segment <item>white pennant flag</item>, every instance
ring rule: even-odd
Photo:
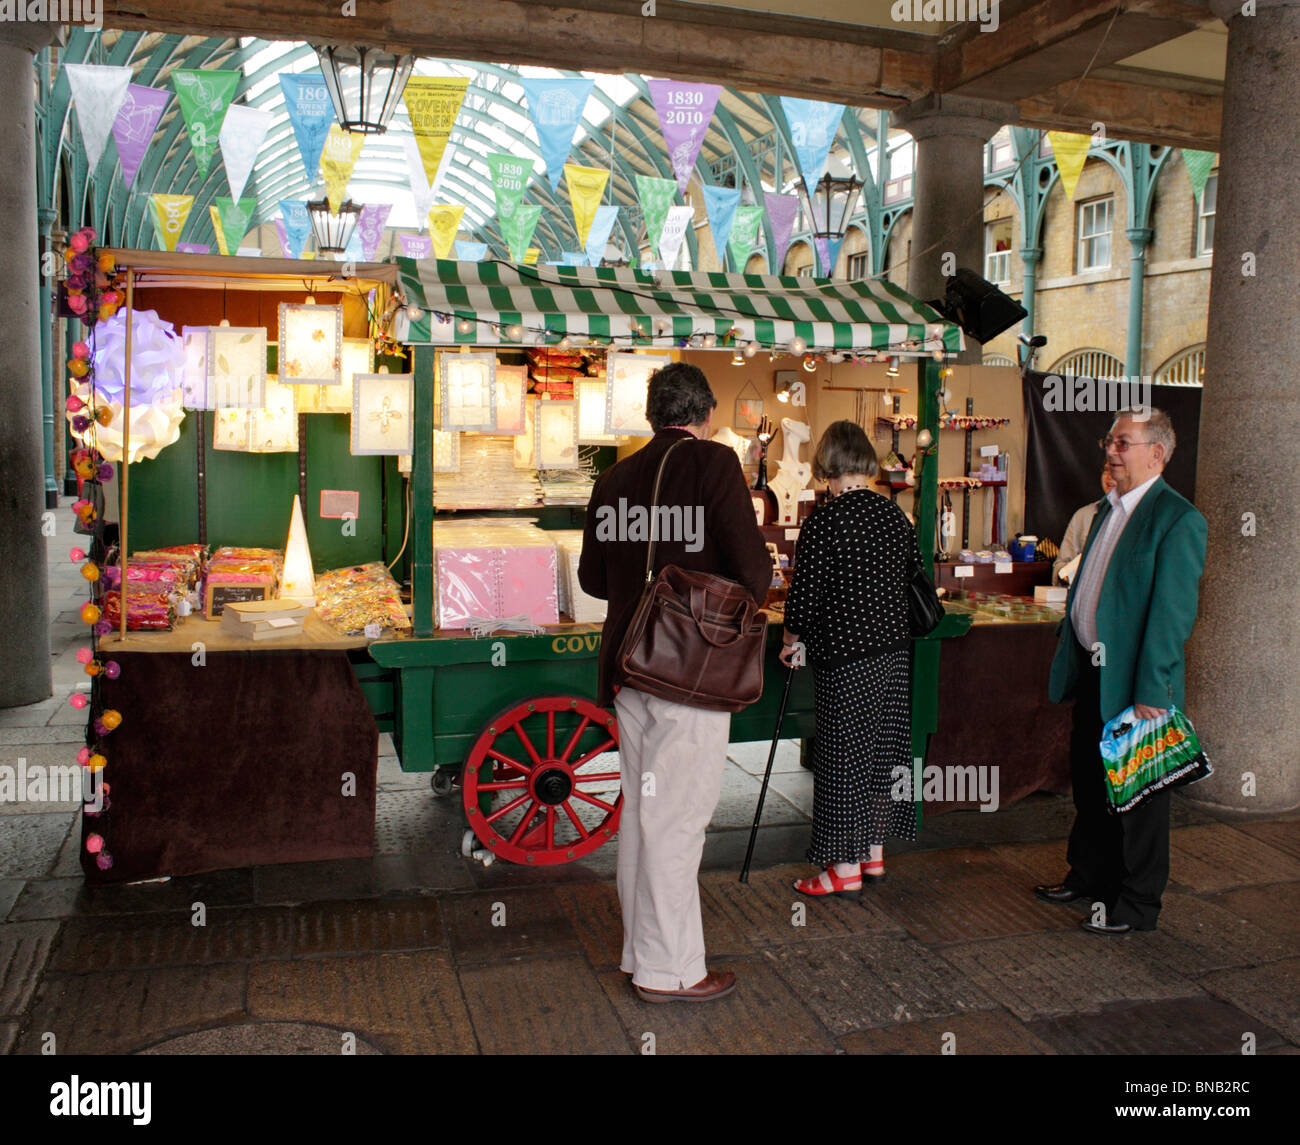
[[[273,113],[244,105],[230,104],[219,134],[219,143],[233,200],[237,203],[241,197],[255,161],[257,153],[273,121]]]
[[[437,196],[444,178],[450,166],[455,150],[455,145],[449,141],[442,154],[431,188],[432,196]]]
[[[659,243],[660,263],[664,269],[671,271],[674,267],[687,230],[694,218],[694,207],[687,205],[674,205],[669,208]]]
[[[94,173],[117,115],[126,97],[132,77],[132,68],[81,64],[64,64],[89,164],[88,171]]]
[[[422,230],[426,224],[426,220],[434,195],[434,189],[429,185],[416,139],[412,134],[403,138],[411,191],[413,196],[417,226]],[[452,149],[446,148],[444,155]]]

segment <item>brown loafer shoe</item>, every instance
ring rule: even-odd
[[[705,978],[693,986],[675,991],[662,991],[636,986],[636,992],[642,1000],[650,1003],[685,1002],[705,1002],[721,998],[732,992],[736,985],[736,974],[730,971],[709,971]]]

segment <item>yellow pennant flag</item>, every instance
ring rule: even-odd
[[[565,164],[564,169],[565,180],[568,187],[572,211],[578,238],[578,250],[584,250],[597,209],[609,178],[609,170],[581,166],[573,164]]]
[[[524,261],[525,265],[537,265],[541,253],[540,248],[530,247],[526,249]]]
[[[1063,189],[1068,200],[1072,202],[1079,177],[1085,164],[1092,139],[1091,135],[1062,132],[1048,131],[1047,136],[1056,161]]]
[[[217,246],[220,254],[229,255],[228,243],[217,206],[209,205],[210,216],[215,234]]]
[[[467,88],[468,78],[412,76],[407,82],[403,95],[428,182],[432,185]]]
[[[149,207],[156,234],[160,247],[167,251],[174,251],[194,202],[194,196],[157,193],[150,196]]]
[[[428,216],[428,227],[436,257],[440,259],[448,259],[451,255],[459,225],[465,209],[464,205],[437,204],[431,207]]]
[[[347,186],[367,136],[359,132],[346,132],[336,122],[331,127],[324,144],[321,157],[321,172],[325,182],[326,194],[331,214],[337,214],[344,199]]]

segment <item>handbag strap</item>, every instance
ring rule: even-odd
[[[653,489],[650,511],[650,538],[646,565],[645,582],[648,586],[653,581],[653,560],[656,542],[655,517],[662,477],[666,463],[671,452],[688,439],[678,439],[664,453],[658,468]]]

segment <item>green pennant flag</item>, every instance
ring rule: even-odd
[[[220,223],[213,228],[216,232],[218,249],[222,255],[235,254],[249,227],[250,220],[256,208],[257,201],[255,196],[248,196],[236,203],[229,197],[214,197],[214,223]]]
[[[763,208],[756,205],[741,205],[736,208],[735,217],[727,248],[731,255],[734,270],[738,273],[743,273],[751,253],[756,243],[759,225],[763,216]]]
[[[1196,199],[1200,201],[1217,153],[1189,149],[1182,149],[1181,153]]]
[[[636,174],[636,181],[649,243],[657,258],[659,243],[669,210],[676,195],[677,187],[675,180]]]
[[[533,171],[534,161],[530,159],[522,159],[509,154],[491,153],[485,156],[489,169],[499,217],[503,222],[510,219],[521,199]]]
[[[171,77],[187,129],[200,180],[206,179],[214,151],[218,147],[220,131],[242,73],[238,71],[208,70],[174,70]]]
[[[538,204],[519,204],[512,212],[508,219],[503,218],[499,220],[501,233],[510,250],[511,261],[523,264],[543,207]]]

